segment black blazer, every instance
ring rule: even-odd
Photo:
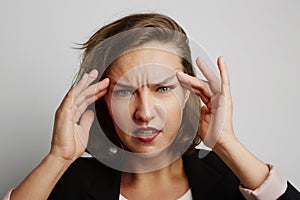
[[[65,199],[69,200],[90,200],[94,199],[115,200],[119,199],[120,188],[121,172],[113,169],[103,164],[94,158],[79,158],[71,165],[61,178],[51,193],[48,199],[51,200]],[[225,164],[214,152],[210,152],[207,156],[202,159],[198,158],[198,151],[193,154],[183,157],[184,166],[191,189],[194,200],[202,199],[206,199],[218,200],[222,199],[227,200],[244,199],[238,188],[240,183],[240,182],[230,169]],[[278,199],[283,200],[300,199],[300,193],[288,182],[288,187],[284,194]]]

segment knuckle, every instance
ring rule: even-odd
[[[65,98],[68,99],[72,99],[73,97],[73,88],[71,88],[68,92]]]
[[[62,104],[61,104],[57,110],[56,109],[55,115],[55,119],[59,119],[64,118],[72,114],[72,109],[67,108],[67,106],[66,106]]]

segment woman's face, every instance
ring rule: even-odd
[[[176,76],[176,71],[182,71],[181,58],[177,55],[164,50],[160,50],[157,48],[140,48],[124,54],[114,61],[110,67],[107,75],[110,79],[110,84],[108,92],[105,99],[118,136],[122,142],[130,151],[138,153],[151,153],[156,152],[165,148],[170,144],[177,134],[180,127],[184,105],[188,97],[188,93],[180,84]]]

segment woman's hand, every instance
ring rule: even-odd
[[[98,74],[97,70],[93,70],[88,74],[84,74],[82,78],[75,86],[70,89],[57,110],[55,115],[55,119],[52,142],[51,147],[50,154],[57,156],[65,160],[74,160],[79,157],[83,154],[86,148],[88,141],[89,131],[94,119],[94,113],[90,110],[86,110],[88,106],[106,94],[109,83],[109,79],[107,78],[95,84],[89,85],[97,78]]]
[[[201,109],[200,127],[200,136],[206,146],[210,147],[231,169],[245,187],[253,190],[261,185],[268,175],[269,171],[268,166],[248,151],[238,140],[235,136],[232,125],[232,100],[230,92],[230,83],[228,73],[223,58],[219,56],[218,61],[218,67],[220,72],[221,84],[218,78],[207,65],[198,58],[196,61],[199,68],[207,80],[205,81],[188,75],[181,72],[177,72],[177,77],[183,86],[198,95],[205,104]]]
[[[94,119],[94,114],[91,110],[86,110],[89,105],[93,103],[101,97],[106,94],[110,80],[107,78],[95,84],[90,85],[98,76],[97,70],[93,70],[89,74],[85,74],[77,84],[69,90],[56,112],[51,149],[50,152],[43,160],[20,184],[11,194],[11,199],[47,199],[55,185],[63,174],[76,158],[82,155],[86,148],[88,140],[89,131]]]
[[[179,80],[183,86],[200,97],[202,101],[205,105],[201,107],[201,116],[200,120],[199,133],[201,138],[206,146],[213,148],[218,145],[230,139],[230,140],[235,138],[232,126],[232,100],[230,92],[230,83],[229,78],[224,60],[221,56],[218,59],[218,67],[220,72],[221,84],[219,79],[207,65],[199,58],[197,58],[196,63],[200,70],[207,80],[207,81],[197,78],[181,72],[178,72],[177,75]]]

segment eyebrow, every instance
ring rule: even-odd
[[[148,84],[151,85],[163,85],[167,83],[177,75],[175,74],[176,75],[172,75],[168,77],[167,77],[163,80],[161,82]],[[111,84],[115,86],[126,88],[132,88],[132,86],[130,85],[126,85],[128,84],[121,83],[114,81],[113,80]]]

